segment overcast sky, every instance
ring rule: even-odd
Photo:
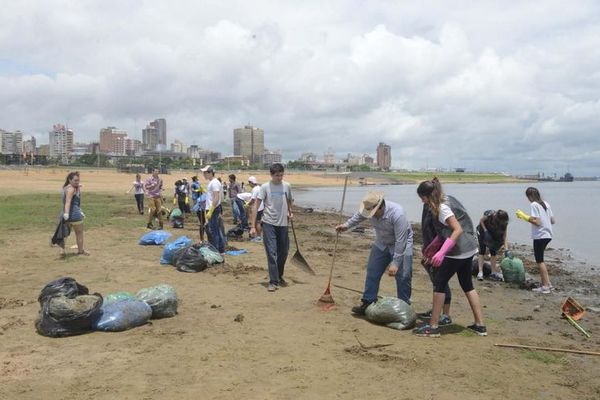
[[[112,125],[128,131],[130,137],[141,139],[141,131],[150,119],[167,118],[169,143],[175,139],[231,154],[233,150],[233,129],[249,123],[265,130],[265,146],[283,151],[284,159],[294,159],[304,152],[322,153],[329,148],[340,157],[349,152],[374,154],[378,141],[392,145],[393,166],[401,168],[465,167],[471,170],[564,173],[568,169],[576,175],[600,175],[600,2],[594,1],[355,1],[112,1],[51,1],[3,0],[0,16],[0,129],[19,129],[45,143],[53,123],[67,123],[75,132],[75,140],[85,142],[97,140],[100,128]]]

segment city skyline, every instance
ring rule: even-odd
[[[58,8],[54,2],[8,2],[0,16],[0,85],[4,88],[0,96],[0,128],[12,131],[18,129],[42,142],[50,126],[60,121],[77,133],[78,140],[92,142],[102,127],[113,126],[128,132],[131,138],[141,140],[145,123],[159,116],[169,121],[169,141],[178,140],[229,153],[231,130],[249,121],[265,130],[265,142],[291,160],[308,151],[333,147],[337,159],[348,153],[372,153],[374,144],[385,141],[395,149],[391,168],[462,167],[472,170],[532,173],[539,171],[572,172],[577,176],[598,174],[600,167],[599,81],[596,73],[600,67],[600,2],[583,2],[574,8],[555,1],[510,3],[495,1],[471,4],[467,7],[449,7],[445,2],[411,3],[364,2],[360,10],[351,2],[303,2],[301,9],[288,3],[264,1],[254,4],[238,1],[168,4],[151,0],[138,7],[117,3],[107,7],[79,7],[67,0]],[[155,15],[161,15],[161,25],[177,29],[154,29]]]

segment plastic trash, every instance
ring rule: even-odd
[[[165,245],[160,261],[161,264],[174,264],[173,256],[177,250],[183,248],[192,244],[194,241],[186,236],[181,236],[173,241]]]
[[[228,255],[234,256],[238,256],[242,254],[248,253],[249,252],[245,249],[239,249],[235,250],[229,250],[225,252]]]
[[[369,305],[365,311],[366,319],[377,324],[381,324],[394,329],[402,330],[412,328],[416,322],[417,316],[411,306],[402,300],[394,297],[384,297]]]
[[[178,304],[178,299],[174,289],[171,285],[161,284],[153,287],[142,289],[136,294],[137,299],[144,301],[152,308],[152,319],[176,316]]]
[[[52,281],[45,285],[38,298],[38,301],[41,306],[48,300],[53,297],[60,296],[65,296],[69,298],[73,298],[80,295],[86,295],[90,293],[87,287],[78,283],[72,277],[64,277]]]
[[[84,295],[71,298],[64,296],[56,296],[49,299],[43,303],[40,313],[35,323],[36,329],[39,334],[50,337],[64,337],[82,334],[91,331],[95,322],[100,317],[103,300],[101,296],[97,294],[95,295]]]
[[[93,325],[93,330],[114,332],[127,330],[147,323],[152,315],[152,309],[146,302],[135,299],[128,299],[106,304],[101,307],[101,316]]]
[[[512,283],[521,285],[525,283],[525,269],[522,260],[516,257],[511,258],[505,257],[502,261],[500,265],[503,275],[504,281],[508,283]]]
[[[139,241],[139,245],[159,245],[163,244],[166,240],[172,236],[172,234],[166,231],[162,230],[156,230],[147,233],[142,236]]]
[[[209,243],[205,243],[200,246],[200,251],[210,266],[211,265],[225,262],[224,259],[216,248]]]
[[[109,294],[104,296],[104,300],[103,304],[105,305],[114,303],[125,300],[135,300],[136,298],[133,294],[125,291],[120,291],[122,292],[117,292]]]
[[[182,211],[178,208],[173,208],[170,213],[169,218],[172,219],[179,217],[182,217]]]
[[[199,272],[205,270],[209,265],[203,254],[202,254],[199,246],[194,245],[183,248],[176,251],[173,257],[173,263],[177,269],[182,272]]]

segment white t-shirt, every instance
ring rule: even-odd
[[[239,193],[235,196],[241,200],[245,202],[247,202],[251,199],[252,195],[250,192],[241,192],[243,193]]]
[[[541,223],[539,226],[531,224],[532,233],[531,234],[532,239],[551,239],[553,235],[551,220],[553,214],[549,204],[546,202],[543,203],[546,205],[546,211],[538,202],[531,202],[531,216],[539,219]]]
[[[260,193],[261,187],[258,185],[256,185],[252,190],[251,195],[251,199],[256,201],[257,198],[259,193]],[[264,202],[261,202],[261,203],[257,211],[259,212],[264,210]]]
[[[446,221],[449,217],[456,216],[451,209],[447,204],[443,203],[440,206],[438,220],[447,227],[448,225]],[[475,250],[460,254],[452,256],[445,256],[453,259],[463,259],[471,257],[478,252],[476,248]]]
[[[219,182],[217,178],[213,178],[207,185],[207,191],[206,210],[210,209],[212,205],[213,194],[216,193],[218,194],[218,203],[214,206],[215,208],[221,204],[223,199],[222,186],[220,182]]]
[[[134,194],[138,195],[140,194],[144,194],[144,183],[141,181],[135,181],[133,182]]]

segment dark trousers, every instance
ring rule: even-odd
[[[225,253],[225,239],[224,234],[221,228],[221,220],[222,206],[218,205],[214,210],[212,215],[208,222],[209,236],[208,238],[210,243],[221,253]]]
[[[141,214],[143,214],[144,210],[144,194],[135,194],[134,197],[135,197],[138,211]]]
[[[266,253],[268,263],[269,279],[269,283],[277,285],[283,277],[285,264],[289,250],[289,245],[288,226],[275,226],[267,223],[263,223],[263,241]]]
[[[236,197],[234,200],[237,207],[239,211],[239,214],[238,214],[242,228],[245,230],[249,228],[248,223],[248,221],[246,213],[244,209],[244,201]]]

